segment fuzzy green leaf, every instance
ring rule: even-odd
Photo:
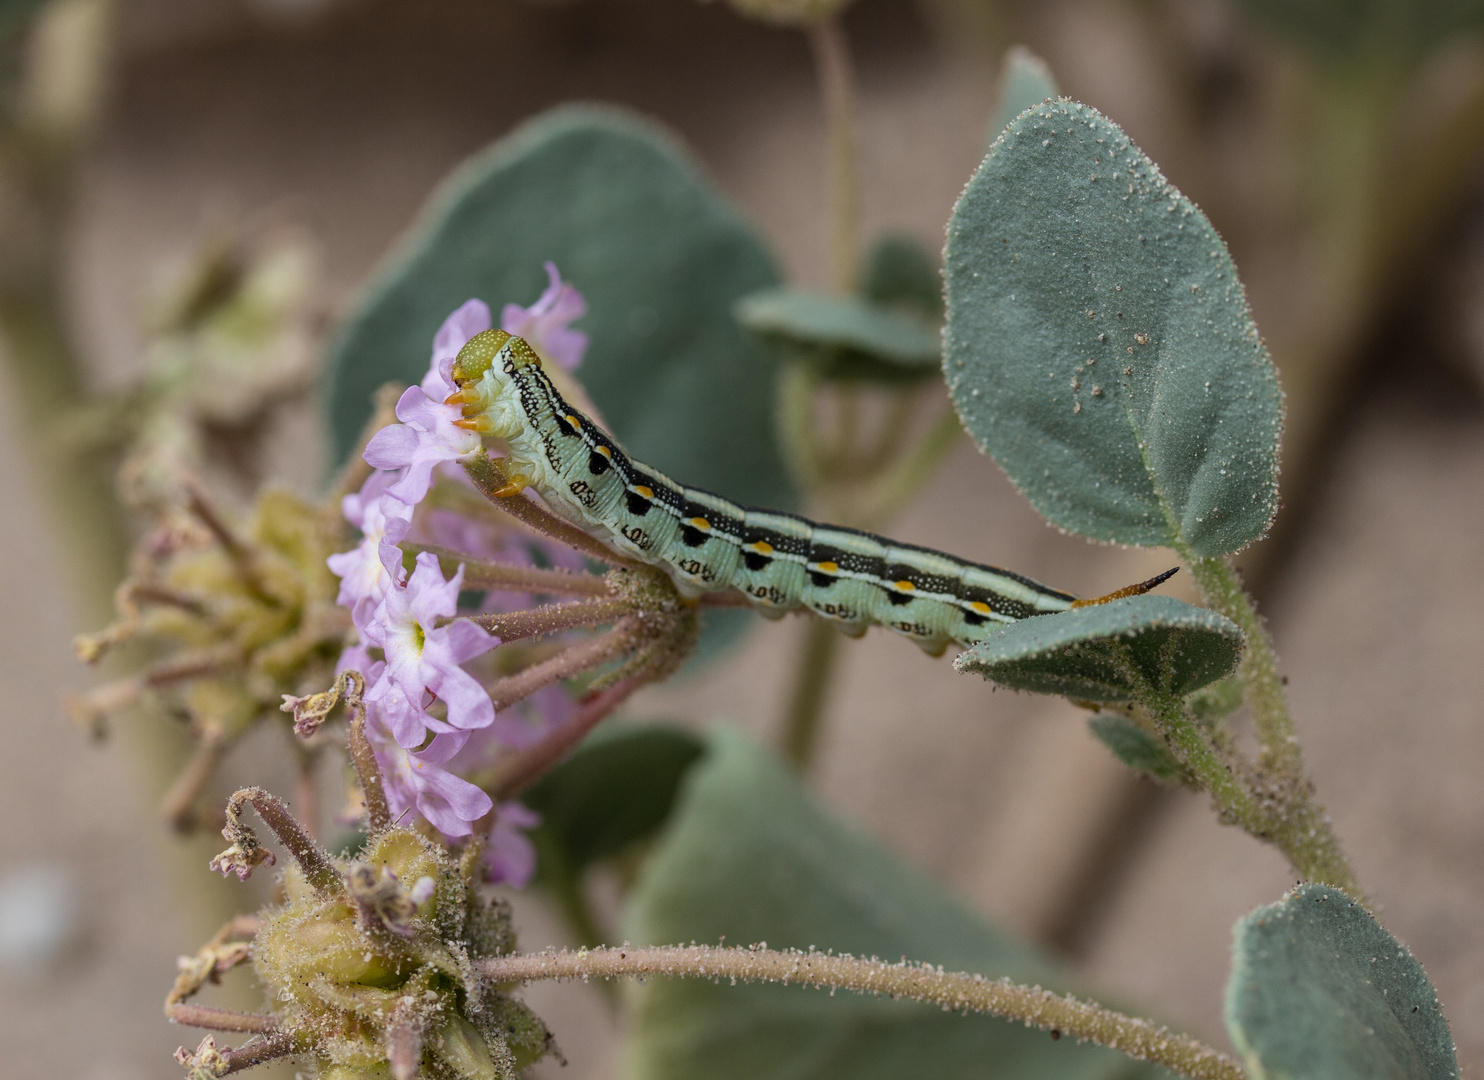
[[[941,349],[939,332],[921,319],[897,309],[856,297],[833,296],[780,287],[758,291],[740,300],[734,310],[738,321],[754,332],[779,342],[790,355],[818,367],[825,378],[894,381],[935,377]]]
[[[624,932],[635,943],[709,942],[764,943],[773,948],[818,946],[862,955],[930,961],[948,968],[1064,986],[1053,966],[967,913],[935,884],[822,812],[792,777],[739,735],[723,732],[689,775],[670,825],[631,895]],[[953,1014],[915,1003],[773,985],[715,985],[708,981],[654,979],[640,988],[625,1073],[634,1080],[893,1080],[910,1076],[949,1080],[1147,1078],[1165,1074],[1102,1049],[1050,1039],[1046,1033],[994,1018]]]
[[[1089,730],[1126,766],[1138,772],[1142,772],[1163,783],[1195,784],[1192,777],[1162,740],[1146,731],[1128,717],[1113,713],[1101,713],[1088,719]]]
[[[1410,952],[1375,921],[1362,905],[1332,887],[1308,883],[1290,892],[1278,903],[1256,909],[1235,926],[1234,962],[1225,1000],[1228,1032],[1255,1080],[1454,1080],[1459,1076],[1452,1037],[1430,980]]]
[[[1226,675],[1235,668],[1245,641],[1237,625],[1217,613],[1164,596],[1144,595],[1015,622],[958,657],[954,666],[960,671],[970,671],[1014,689],[1099,701],[1120,701],[1139,697],[1144,683],[1161,694],[1186,695]]]
[[[1059,90],[1049,66],[1043,59],[1024,46],[1016,45],[1007,50],[1002,67],[995,116],[989,127],[989,141],[991,145],[1011,122],[1024,111],[1045,101],[1059,96]]]
[[[544,286],[543,262],[550,259],[588,299],[588,314],[577,324],[592,340],[579,377],[627,450],[686,483],[712,488],[746,503],[788,506],[795,501],[772,427],[777,355],[736,324],[730,312],[737,298],[778,282],[777,268],[762,240],[712,188],[673,137],[652,123],[612,109],[572,106],[545,113],[460,167],[433,196],[407,241],[399,245],[338,334],[330,355],[327,389],[337,461],[348,452],[369,414],[372,392],[388,379],[417,383],[426,369],[433,335],[447,314],[471,296],[483,298],[497,315],[505,302],[532,303]]]
[[[1172,186],[1116,125],[1088,106],[1063,100],[1036,106],[1012,122],[973,177],[953,213],[947,245],[945,375],[965,426],[1042,513],[1058,526],[1096,539],[1145,546],[1185,543],[1198,556],[1235,552],[1264,534],[1276,509],[1276,472],[1282,405],[1277,380],[1226,247],[1202,212]]]

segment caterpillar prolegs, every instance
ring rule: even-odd
[[[851,529],[817,523],[789,513],[740,506],[710,492],[677,484],[651,467],[629,459],[609,435],[563,399],[542,368],[538,354],[522,339],[493,328],[476,335],[460,350],[451,372],[458,389],[446,402],[463,405],[462,426],[505,441],[510,451],[502,466],[512,481],[511,495],[529,485],[556,511],[612,550],[664,569],[684,596],[694,598],[705,592],[737,588],[761,614],[776,617],[801,606],[840,624],[846,633],[859,634],[875,623],[903,634],[936,656],[951,642],[967,646],[989,637],[1001,624],[1089,603],[1014,573]],[[1143,593],[1169,574],[1112,595]]]

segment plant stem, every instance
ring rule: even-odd
[[[438,556],[444,575],[452,575],[461,564],[465,569],[464,588],[479,589],[603,597],[611,595],[611,590],[604,579],[595,575],[578,573],[558,568],[547,569],[490,562],[438,545],[404,542],[400,546],[403,551],[415,555],[428,551]]]
[[[907,454],[897,460],[886,474],[880,478],[868,495],[857,518],[868,528],[899,510],[905,502],[915,495],[947,455],[958,444],[963,428],[956,412],[950,404]]]
[[[648,680],[641,676],[624,680],[599,692],[583,703],[562,725],[550,732],[538,742],[511,756],[495,767],[493,776],[481,783],[497,804],[518,794],[565,757],[595,727]]]
[[[455,621],[468,621],[480,626],[505,642],[534,638],[576,629],[614,622],[635,610],[632,602],[626,598],[591,600],[549,605],[521,611],[439,619],[436,625],[442,626]]]
[[[625,619],[612,629],[599,635],[580,642],[547,659],[486,687],[497,711],[507,708],[545,687],[574,676],[634,651],[637,645],[649,639],[636,619]]]
[[[842,295],[854,291],[856,274],[856,232],[858,213],[854,119],[853,84],[848,43],[838,18],[832,17],[810,28],[810,40],[818,76],[828,132],[828,188],[831,229],[830,245],[831,269],[834,286]]]
[[[322,896],[331,896],[340,893],[341,879],[331,858],[312,838],[278,798],[260,788],[239,789],[228,799],[228,829],[248,830],[239,821],[243,805],[250,802],[263,821],[279,840],[298,864],[308,883]]]
[[[1209,606],[1234,622],[1245,634],[1247,645],[1239,670],[1253,715],[1260,751],[1254,774],[1268,829],[1263,835],[1284,850],[1296,868],[1309,879],[1337,887],[1365,903],[1366,896],[1348,862],[1306,770],[1279,677],[1273,645],[1264,622],[1228,560],[1221,557],[1197,557],[1187,550],[1179,552],[1195,577]]]
[[[365,733],[366,711],[363,698],[365,687],[364,675],[356,671],[347,671],[341,675],[341,684],[351,716],[347,729],[347,750],[360,785],[367,816],[368,831],[373,835],[391,827],[392,820],[381,773],[372,747]]]
[[[840,632],[824,618],[808,619],[803,646],[800,652],[783,724],[782,745],[787,759],[801,772],[807,771],[814,760],[826,696],[840,653]]]
[[[1181,698],[1147,689],[1140,701],[1180,761],[1210,794],[1226,816],[1256,837],[1267,840],[1271,821],[1227,761],[1222,759],[1203,732],[1190,716]]]
[[[1100,1006],[1040,989],[970,974],[950,974],[932,966],[861,959],[843,954],[691,945],[636,949],[624,947],[491,958],[477,963],[481,973],[497,983],[634,976],[692,977],[780,983],[822,989],[841,989],[937,1004],[946,1010],[984,1013],[1016,1020],[1122,1051],[1135,1059],[1153,1062],[1196,1080],[1246,1080],[1245,1073],[1235,1061],[1192,1038]]]
[[[276,1030],[277,1018],[271,1015],[244,1013],[182,1003],[166,1003],[165,1015],[173,1023],[222,1031],[268,1033]]]

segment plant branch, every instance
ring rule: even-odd
[[[634,605],[627,597],[549,605],[522,611],[442,618],[436,624],[442,626],[454,621],[468,621],[480,626],[505,642],[540,637],[570,630],[614,622],[634,612]]]
[[[260,788],[252,787],[238,790],[229,799],[227,811],[228,823],[222,834],[236,846],[241,846],[250,857],[258,842],[251,830],[239,821],[243,806],[250,803],[263,821],[295,859],[309,884],[320,894],[326,897],[340,893],[341,879],[331,858],[304,829],[278,798]]]
[[[1253,716],[1261,753],[1253,775],[1269,826],[1267,837],[1287,853],[1296,868],[1308,878],[1339,888],[1365,903],[1366,897],[1341,847],[1330,820],[1318,800],[1303,759],[1277,669],[1276,653],[1264,622],[1230,562],[1224,557],[1199,557],[1187,550],[1179,552],[1197,581],[1209,606],[1228,618],[1243,631],[1247,643],[1239,671]]]
[[[636,619],[624,619],[611,630],[576,644],[545,660],[534,664],[514,675],[498,680],[487,688],[496,710],[505,709],[547,686],[576,675],[631,652],[639,639],[647,639]]]
[[[277,1019],[270,1015],[238,1012],[176,1002],[167,1003],[164,1010],[167,1017],[173,1023],[222,1031],[268,1033],[276,1031]]]
[[[854,118],[853,83],[848,43],[838,18],[832,17],[811,27],[809,33],[828,130],[828,188],[831,229],[830,250],[833,283],[838,292],[845,294],[854,291],[856,274],[856,232],[858,212]]]
[[[297,1050],[294,1037],[287,1032],[268,1032],[261,1040],[250,1042],[232,1050],[228,1057],[226,1067],[217,1075],[225,1076],[274,1060],[291,1055]]]
[[[365,734],[366,714],[363,698],[365,687],[364,677],[360,672],[346,671],[341,678],[346,703],[352,714],[347,729],[347,751],[356,772],[367,814],[368,831],[373,835],[390,827],[392,820],[381,773],[372,748]]]
[[[782,748],[789,762],[802,772],[807,771],[815,757],[825,701],[832,676],[839,660],[842,635],[830,622],[822,618],[811,618],[806,628],[803,647],[800,651],[783,721]]]
[[[490,590],[601,597],[611,595],[611,591],[604,579],[595,575],[577,573],[559,568],[545,569],[490,562],[438,545],[404,542],[399,546],[404,552],[415,555],[425,552],[436,554],[445,575],[451,575],[461,564],[465,570],[464,587],[473,590]]]
[[[595,727],[648,680],[640,675],[621,681],[599,692],[581,704],[567,720],[536,743],[512,755],[495,767],[493,776],[481,785],[497,804],[518,794],[565,757]]]
[[[843,954],[692,945],[634,949],[623,947],[490,958],[477,963],[481,973],[496,983],[637,976],[691,977],[798,985],[820,989],[839,989],[916,1000],[959,1012],[977,1012],[1013,1019],[1116,1049],[1136,1059],[1156,1063],[1195,1080],[1247,1080],[1236,1061],[1188,1036],[1071,997],[978,975],[945,973],[933,966],[862,959]]]
[[[932,425],[904,456],[898,459],[868,494],[858,518],[868,528],[899,510],[906,501],[916,495],[933,472],[958,443],[963,429],[955,409],[950,404]]]

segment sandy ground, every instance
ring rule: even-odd
[[[234,17],[171,25],[165,0],[138,4],[111,123],[88,171],[75,251],[79,327],[102,378],[115,381],[137,365],[140,283],[216,223],[269,214],[293,220],[317,239],[332,296],[347,297],[438,179],[456,161],[545,104],[576,97],[622,101],[663,117],[682,132],[720,184],[764,229],[796,280],[822,281],[818,122],[805,49],[791,35],[740,26],[722,9],[618,4],[598,30],[557,13],[452,1],[354,23],[334,34],[214,35]],[[1415,386],[1395,376],[1356,408],[1304,537],[1272,586],[1268,607],[1314,776],[1388,926],[1412,948],[1437,982],[1469,1076],[1484,1066],[1484,730],[1478,710],[1484,592],[1477,561],[1484,520],[1484,412],[1475,393]],[[11,751],[0,758],[0,874],[33,865],[54,868],[79,906],[76,944],[56,969],[0,977],[0,1054],[6,1077],[132,1080],[175,1074],[167,1055],[184,1038],[158,1014],[175,956],[201,939],[211,915],[241,893],[178,894],[179,867],[204,861],[163,836],[119,745],[94,748],[58,718],[59,688],[83,683],[67,643],[80,624],[13,417],[0,412],[0,502],[9,513],[1,538],[0,719]],[[817,784],[823,799],[992,917],[1043,934],[1078,861],[1108,841],[1088,806],[1114,820],[1130,796],[1122,775],[1064,703],[996,692],[887,635],[873,634],[846,651],[844,690],[832,704]],[[1140,841],[1103,883],[1095,913],[1064,934],[1090,977],[1221,1043],[1220,1008],[1231,922],[1293,882],[1281,857],[1215,822],[1201,797],[1177,794],[1150,803]],[[991,93],[983,70],[937,52],[918,23],[885,4],[862,19],[862,160],[867,232],[899,228],[936,247],[949,207],[980,152]],[[893,528],[896,536],[1008,565],[1076,591],[1098,592],[1170,564],[1168,554],[1094,548],[1046,528],[988,461],[965,444]],[[755,631],[728,667],[646,693],[634,711],[701,722],[725,717],[769,736],[800,624],[790,621]],[[613,1076],[613,1025],[595,992],[541,987],[530,996],[561,1036],[572,1079]],[[281,479],[306,486],[316,439],[303,418],[274,459]],[[560,941],[560,931],[533,900],[520,903],[525,944]],[[234,764],[234,778],[263,780],[264,746]]]

